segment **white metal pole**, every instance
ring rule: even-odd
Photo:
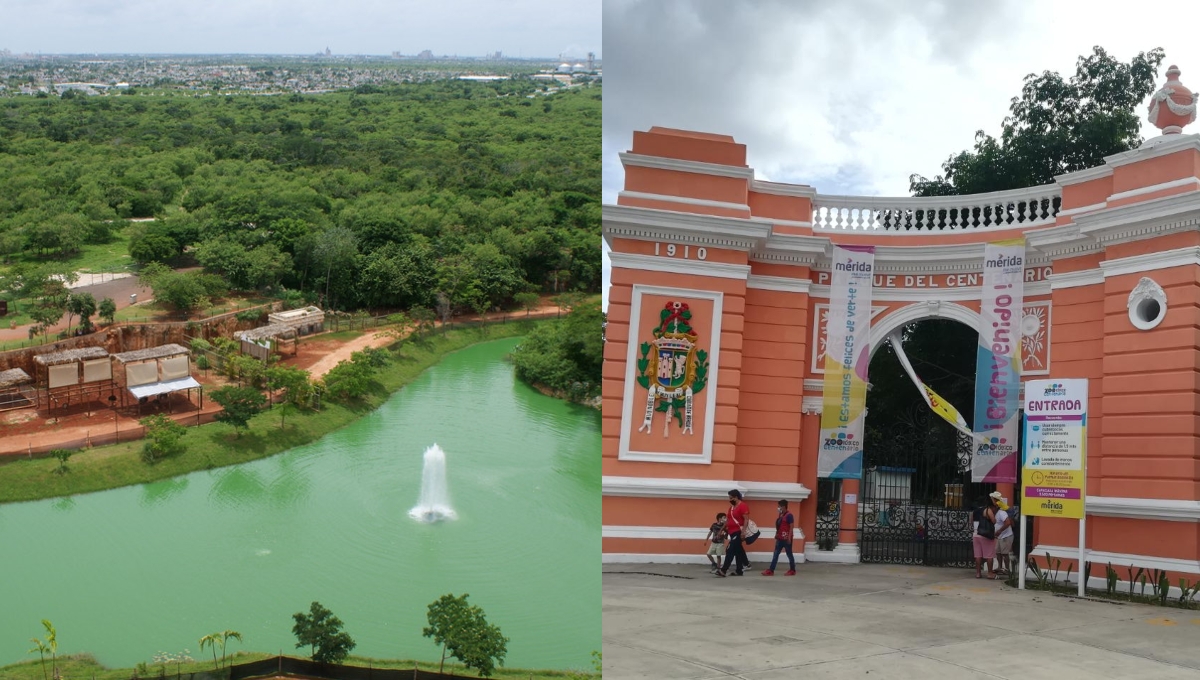
[[[1082,598],[1085,594],[1086,583],[1087,575],[1083,574],[1085,567],[1085,533],[1086,509],[1083,509],[1079,523],[1078,571],[1079,575],[1078,596]]]
[[[1019,569],[1018,588],[1024,591],[1026,576],[1026,532],[1029,526],[1028,518],[1023,511],[1020,516],[1022,524],[1019,540]]]

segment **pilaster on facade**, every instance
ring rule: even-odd
[[[630,179],[618,205],[602,206],[603,237],[613,248],[615,323],[609,323],[621,355],[605,351],[620,371],[605,369],[605,472],[602,488],[607,510],[622,518],[605,528],[605,561],[704,561],[679,542],[693,542],[710,508],[735,487],[761,505],[771,498],[812,501],[823,399],[823,313],[830,305],[834,246],[874,246],[869,347],[883,346],[890,331],[924,319],[948,319],[976,328],[981,324],[983,258],[987,243],[1025,238],[1023,305],[1017,317],[1023,377],[1090,378],[1088,425],[1088,521],[1092,559],[1127,559],[1177,574],[1200,574],[1200,537],[1159,549],[1151,542],[1123,550],[1113,546],[1117,536],[1177,536],[1180,528],[1200,522],[1200,477],[1191,454],[1200,402],[1194,395],[1200,351],[1195,348],[1193,310],[1200,302],[1200,135],[1169,134],[1105,159],[1105,165],[1056,177],[1054,184],[986,195],[925,198],[823,196],[813,187],[758,180],[745,162],[745,148],[728,137],[657,129],[635,136],[635,152],[621,155]],[[1077,530],[1074,520],[1039,518],[1035,540],[1061,558]],[[831,551],[808,542],[802,560],[854,563],[864,558],[858,546],[844,541]],[[671,318],[671,302],[690,304],[698,333],[653,327]],[[628,524],[630,509],[651,501],[672,518],[649,526]],[[685,396],[703,360],[711,361],[704,392]],[[646,419],[656,428],[643,449],[628,445]],[[816,535],[811,503],[795,512],[808,536]],[[701,451],[682,435],[685,418],[709,444]],[[717,299],[712,326],[702,320]],[[1158,452],[1150,465],[1146,449]]]

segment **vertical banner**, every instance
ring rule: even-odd
[[[1085,379],[1031,380],[1026,383],[1025,406],[1025,437],[1021,511],[1023,515],[1082,519],[1084,512],[1086,485],[1086,429],[1089,382]]]
[[[818,477],[841,479],[861,479],[863,463],[863,443],[867,374],[870,355],[869,337],[871,313],[874,248],[869,246],[834,246],[824,374]]]
[[[1015,482],[1017,469],[1017,446],[1020,429],[1019,408],[1021,354],[1021,314],[1023,307],[1023,288],[1025,245],[1023,238],[986,244],[985,249],[978,350],[977,358],[974,432],[983,439],[976,447],[972,460],[972,482]]]

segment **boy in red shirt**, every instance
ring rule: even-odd
[[[785,575],[795,575],[795,562],[792,548],[794,524],[794,516],[788,510],[788,502],[781,499],[778,503],[778,516],[776,520],[776,542],[773,557],[769,568],[761,573],[765,576],[773,576],[781,551],[786,551],[790,566]]]

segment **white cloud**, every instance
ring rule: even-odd
[[[806,2],[754,0],[732,3],[721,0],[608,0],[604,7],[604,37],[607,50],[603,148],[604,202],[613,202],[625,179],[617,154],[630,148],[633,131],[658,126],[726,134],[747,145],[748,164],[775,181],[808,184],[827,194],[907,195],[909,174],[939,175],[942,163],[952,154],[972,146],[977,129],[996,134],[1027,74],[1049,70],[1072,76],[1077,58],[1099,45],[1121,61],[1158,46],[1183,69],[1182,81],[1200,89],[1200,45],[1188,31],[1163,30],[1163,22],[1132,19],[1127,3],[1093,2],[1022,3],[1012,0],[970,4],[953,0]],[[1171,10],[1170,26],[1195,25],[1200,5],[1181,4]]]
[[[0,21],[0,46],[16,53],[264,53],[311,54],[328,47],[337,54],[389,54],[396,49],[411,55],[428,48],[436,54],[482,55],[497,50],[526,57],[555,57],[562,52],[579,51],[569,56],[583,57],[587,51],[601,52],[600,0],[443,0],[437,3],[420,0],[211,0],[195,3],[160,0],[4,0]]]

